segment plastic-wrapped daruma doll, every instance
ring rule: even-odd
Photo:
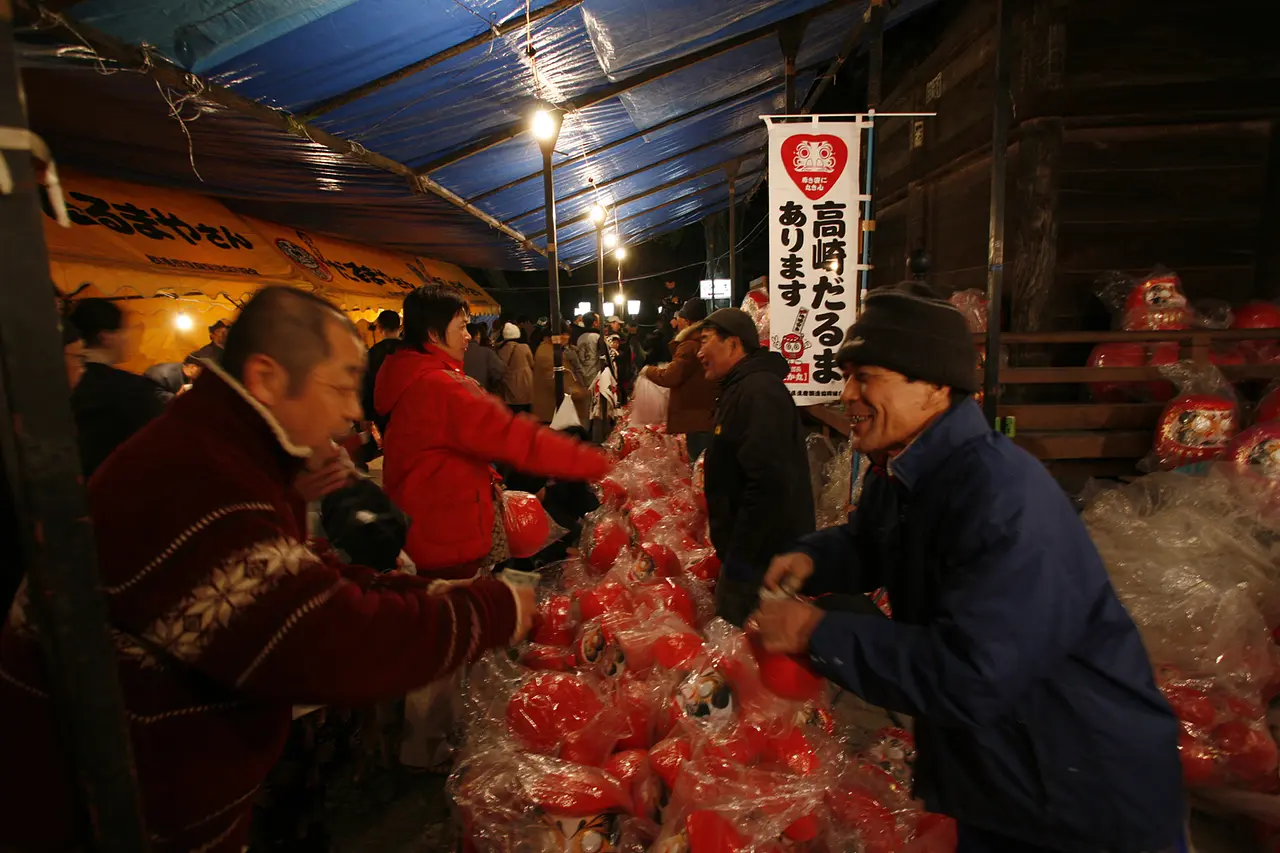
[[[1238,413],[1236,403],[1225,397],[1208,394],[1185,394],[1170,402],[1164,409],[1157,426],[1154,452],[1160,467],[1167,470],[1181,466],[1208,461],[1221,457],[1238,430]]]
[[[1124,306],[1123,328],[1130,331],[1147,330],[1178,330],[1191,328],[1192,314],[1178,277],[1172,273],[1156,273],[1139,282],[1130,290]]]
[[[759,333],[761,347],[768,348],[770,339],[769,310],[769,297],[767,277],[762,277],[751,282],[751,288],[741,304],[741,309],[750,316],[756,326]]]
[[[631,810],[632,803],[630,795],[617,781],[599,769],[577,765],[561,765],[556,770],[535,774],[526,787],[530,799],[538,809],[541,820],[528,850],[544,853],[612,853],[618,849],[619,833],[618,816]]]

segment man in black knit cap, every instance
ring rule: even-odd
[[[1036,459],[993,430],[971,395],[978,387],[976,350],[962,314],[920,282],[873,291],[836,357],[847,378],[842,400],[852,421],[854,447],[872,459],[858,506],[846,524],[804,537],[795,552],[775,558],[764,579],[770,594],[754,617],[766,649],[809,656],[812,667],[876,705],[914,716],[917,745],[914,793],[928,809],[957,819],[961,853],[1064,851],[1071,853],[1138,853],[1171,849],[1181,833],[1183,809],[1177,721],[1157,687],[1139,633],[1112,588],[1099,554],[1066,495]],[[817,606],[794,593],[856,595],[883,587],[888,591],[893,618]]]

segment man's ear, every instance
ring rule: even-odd
[[[264,354],[252,354],[246,361],[243,369],[242,384],[251,396],[268,408],[276,406],[286,398],[288,387],[288,375],[282,365]]]

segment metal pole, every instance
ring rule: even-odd
[[[88,517],[53,292],[45,249],[37,183],[27,150],[13,145],[2,156],[14,183],[12,194],[0,194],[0,266],[4,271],[4,285],[0,290],[0,442],[6,446],[6,468],[22,523],[21,553],[25,561],[31,614],[38,631],[54,718],[63,737],[70,777],[75,781],[83,820],[83,847],[104,853],[140,853],[149,849],[108,617],[97,570],[92,527]],[[0,0],[0,127],[22,131],[27,129],[14,48],[13,8],[10,0]]]
[[[797,57],[802,44],[806,21],[802,20],[789,23],[779,28],[778,34],[780,45],[784,58],[784,76],[785,104],[787,114],[795,114],[798,110],[796,85],[797,67]]]
[[[563,399],[565,383],[564,377],[563,352],[560,336],[564,335],[558,277],[559,271],[552,158],[554,150],[554,141],[542,143],[543,163],[544,203],[546,223],[549,296],[550,300],[550,314],[549,321],[553,337],[554,397],[557,411]]]
[[[872,238],[875,228],[874,192],[876,133],[874,124],[875,114],[882,97],[884,10],[883,0],[873,0],[868,10],[867,19],[870,35],[867,96],[869,113],[872,126],[867,130],[866,159],[864,182],[865,201],[862,231],[861,263],[867,268],[861,269],[858,304],[859,311],[869,291],[870,269],[872,262]]]
[[[994,424],[998,409],[999,370],[1004,263],[1004,241],[1008,136],[1011,118],[1011,86],[1010,53],[1011,27],[1009,0],[997,0],[997,24],[998,34],[993,125],[988,262],[988,314],[984,379],[984,409],[988,422]]]
[[[738,294],[737,261],[738,255],[736,217],[736,181],[741,163],[736,161],[726,166],[729,189],[728,230],[729,254],[730,305],[740,304],[741,298],[745,298],[745,294]]]
[[[601,324],[603,324],[605,313],[604,263],[603,230],[603,226],[597,226],[596,232],[597,234],[597,261],[599,312]]]

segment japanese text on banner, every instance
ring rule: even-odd
[[[791,370],[784,381],[799,404],[818,403],[838,398],[843,386],[835,357],[845,331],[855,319],[861,234],[860,209],[860,135],[867,123],[859,122],[769,123],[770,270],[769,279],[770,347],[785,357]]]

